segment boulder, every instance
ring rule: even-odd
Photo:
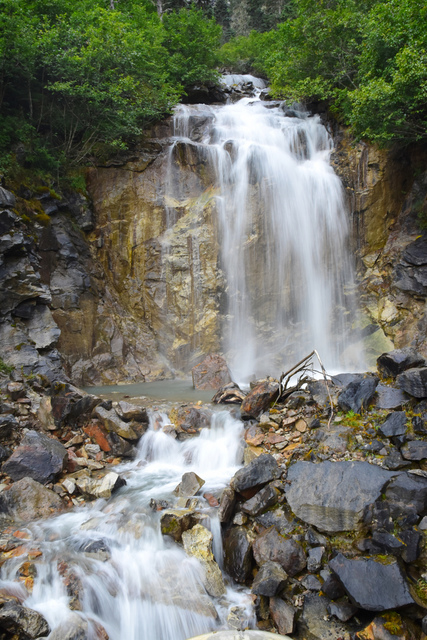
[[[376,389],[376,407],[379,409],[399,409],[410,400],[410,396],[400,389],[391,387],[382,383],[379,383]]]
[[[3,187],[0,187],[0,207],[13,208],[15,207],[16,203],[16,198],[14,194],[8,190]]]
[[[102,636],[89,634],[89,626],[87,621],[75,613],[71,613],[64,622],[54,629],[49,637],[49,640],[88,640],[93,638],[97,640],[102,638]]]
[[[402,455],[404,459],[412,461],[419,461],[423,460],[427,458],[427,441],[415,440],[408,442],[402,446],[400,450]]]
[[[11,485],[9,489],[0,494],[0,511],[5,512],[25,522],[29,522],[41,518],[46,518],[63,510],[64,505],[60,497],[54,492],[31,478],[27,477],[20,480]]]
[[[279,593],[283,588],[288,580],[288,576],[279,563],[270,561],[268,561],[261,565],[252,585],[252,593],[263,596],[272,597]]]
[[[163,512],[160,521],[162,535],[170,535],[175,541],[180,542],[183,532],[191,528],[193,524],[193,511],[189,510],[174,510],[170,509]]]
[[[401,373],[412,368],[423,367],[425,363],[424,357],[414,349],[410,347],[399,349],[397,349],[379,356],[377,360],[377,367],[381,376],[385,378],[395,378]]]
[[[427,398],[427,367],[423,367],[421,368],[411,368],[398,375],[396,379],[396,385],[411,396],[418,398]]]
[[[269,379],[260,382],[252,389],[242,402],[241,409],[242,418],[257,418],[263,411],[267,410],[278,397],[280,392],[280,386],[278,382]]]
[[[201,488],[206,482],[201,478],[194,472],[188,472],[183,474],[182,479],[178,486],[175,488],[174,493],[180,497],[195,496]]]
[[[281,635],[285,635],[293,633],[294,629],[295,610],[296,609],[279,598],[274,597],[270,598],[269,608],[271,617],[278,631]]]
[[[233,515],[236,502],[236,497],[235,492],[232,488],[228,487],[223,490],[220,500],[220,505],[218,511],[218,518],[221,523],[228,523],[231,519]]]
[[[227,572],[236,582],[245,583],[250,577],[252,573],[253,561],[252,546],[248,536],[247,532],[244,528],[239,526],[230,528],[227,532],[224,539],[224,565]]]
[[[406,579],[397,562],[388,561],[384,564],[374,559],[348,559],[339,554],[329,562],[329,566],[339,579],[351,600],[358,606],[369,611],[381,611],[397,608],[415,603],[410,593]]]
[[[362,523],[365,508],[380,497],[383,487],[396,474],[365,462],[332,462],[326,461],[318,464],[307,462],[298,462],[289,468],[287,479],[289,483],[285,491],[289,505],[297,517],[323,531],[332,532],[351,530],[357,529]]]
[[[378,378],[374,376],[367,376],[361,380],[352,382],[342,391],[337,400],[339,408],[345,412],[352,411],[357,414],[358,414],[367,409],[373,400],[378,383]]]
[[[104,426],[107,431],[116,433],[119,436],[123,438],[136,441],[139,437],[127,422],[123,421],[114,410],[108,410],[101,406],[97,406],[94,413]]]
[[[226,591],[222,576],[220,569],[213,556],[212,547],[213,537],[211,532],[200,524],[197,524],[191,529],[182,533],[182,540],[184,548],[187,554],[196,558],[200,561],[204,570],[204,586],[209,595],[216,597],[224,595]]]
[[[395,436],[400,436],[405,434],[407,430],[407,426],[406,424],[408,419],[405,411],[396,411],[389,414],[383,424],[379,428],[380,433],[386,437],[391,438]]]
[[[109,499],[113,492],[126,485],[126,480],[114,472],[110,472],[100,478],[91,478],[88,476],[82,476],[76,479],[76,484],[82,493],[96,499],[100,498]]]
[[[0,629],[7,632],[9,638],[18,638],[24,640],[35,640],[38,638],[49,636],[50,628],[44,617],[38,612],[14,602],[6,602],[0,610]]]
[[[193,387],[199,390],[217,390],[224,385],[232,381],[230,373],[225,359],[220,354],[213,354],[207,356],[204,360],[193,368],[192,371]]]
[[[392,516],[397,517],[409,509],[413,510],[416,514],[420,515],[424,514],[427,509],[427,479],[410,473],[401,472],[390,482],[386,489],[385,494],[386,501],[391,505]]]
[[[217,404],[241,404],[244,399],[246,394],[241,390],[237,384],[233,382],[229,382],[221,387],[217,392],[212,399],[212,403]]]
[[[249,464],[238,470],[231,480],[230,485],[233,490],[240,492],[258,487],[267,483],[279,477],[280,471],[276,460],[270,454],[262,454],[252,460]]]
[[[242,511],[254,517],[259,515],[277,503],[279,495],[280,494],[277,488],[271,483],[258,492],[250,499],[243,503],[242,507]]]
[[[121,419],[127,422],[134,420],[138,422],[143,422],[148,424],[148,416],[147,411],[144,407],[140,407],[122,400],[117,403],[116,411]]]
[[[25,477],[29,477],[43,484],[54,481],[57,477],[65,468],[68,457],[66,448],[57,440],[50,438],[43,434],[35,431],[28,431],[25,435],[20,445],[3,465],[2,469],[6,473],[15,481]]]
[[[268,561],[278,562],[290,577],[294,576],[306,567],[306,556],[302,547],[298,542],[291,538],[286,538],[279,534],[273,525],[256,537],[252,547],[254,558],[259,566]]]

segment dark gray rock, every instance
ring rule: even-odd
[[[234,490],[239,492],[265,484],[279,477],[280,471],[276,460],[270,454],[261,454],[244,467],[238,470],[231,480],[230,485]]]
[[[261,524],[265,528],[269,528],[273,525],[279,533],[283,535],[290,533],[295,527],[295,523],[294,520],[287,516],[282,509],[275,509],[262,514],[261,514],[255,518],[257,523]]]
[[[365,462],[331,462],[327,461],[317,464],[306,462],[298,462],[289,468],[287,479],[289,483],[285,491],[290,507],[297,517],[323,531],[331,532],[351,530],[358,528],[361,524],[366,507],[378,499],[384,486],[395,474],[379,467]]]
[[[1,236],[9,232],[15,225],[18,220],[18,216],[14,213],[10,211],[6,210],[0,210],[0,236]]]
[[[427,240],[426,235],[418,238],[413,242],[408,245],[402,255],[403,260],[412,265],[417,266],[427,265]]]
[[[310,638],[310,640],[334,640],[338,638],[344,638],[348,637],[348,628],[341,622],[333,618],[328,615],[328,607],[330,604],[329,598],[312,592],[305,595],[302,613],[297,623],[297,627],[298,637],[305,638]]]
[[[260,514],[276,504],[278,500],[279,492],[272,483],[270,483],[258,492],[253,497],[242,504],[242,511],[254,517]]]
[[[28,431],[25,435],[20,445],[3,465],[2,469],[6,473],[15,481],[25,477],[29,477],[43,484],[53,481],[64,470],[68,457],[67,450],[59,441],[44,435],[35,431]]]
[[[19,428],[19,423],[13,415],[9,414],[0,415],[0,441],[10,436],[13,430],[17,431]]]
[[[407,425],[406,424],[408,419],[405,411],[396,411],[389,414],[383,424],[379,428],[380,433],[385,436],[389,438],[396,436],[400,436],[405,434],[407,429]]]
[[[220,500],[220,505],[218,511],[218,518],[221,523],[228,523],[231,519],[233,515],[236,502],[236,496],[234,490],[228,487],[223,490]]]
[[[329,566],[338,577],[352,601],[358,606],[369,611],[381,611],[397,608],[415,603],[411,595],[404,575],[397,562],[383,564],[373,559],[348,559],[340,553],[334,559],[329,562]]]
[[[276,528],[272,527],[257,536],[253,544],[253,554],[258,566],[270,560],[280,564],[289,576],[293,576],[297,574],[306,567],[306,555],[301,545],[292,538],[285,538],[277,532]]]
[[[410,395],[417,398],[427,398],[427,367],[423,367],[421,368],[411,368],[398,375],[396,379],[396,383],[399,387]]]
[[[15,207],[16,203],[16,199],[15,195],[8,190],[2,187],[0,187],[0,207],[12,208]]]
[[[246,531],[243,527],[233,527],[226,532],[224,543],[224,565],[226,570],[235,581],[241,583],[245,583],[251,576],[253,565],[253,561],[252,546]]]
[[[402,549],[404,547],[404,543],[394,535],[388,532],[378,531],[374,531],[372,539],[377,548],[384,552],[384,551],[392,553]]]
[[[316,572],[320,569],[322,562],[323,554],[325,549],[322,545],[318,547],[312,548],[308,550],[307,567],[308,571],[312,572]]]
[[[289,577],[278,562],[266,561],[260,568],[254,580],[252,587],[252,593],[265,596],[272,597],[279,593],[283,589]]]
[[[417,434],[425,436],[427,435],[426,420],[426,415],[425,413],[421,416],[416,415],[412,419],[412,426],[415,434]]]
[[[31,609],[14,602],[6,602],[0,610],[0,628],[12,635],[8,637],[17,637],[23,640],[35,640],[40,637],[45,637],[50,633],[50,628],[44,617],[39,613]]]
[[[0,462],[4,462],[11,454],[12,453],[10,449],[1,445],[0,446]]]
[[[408,442],[401,447],[401,453],[404,459],[412,461],[419,461],[427,458],[427,441],[415,440]]]
[[[345,592],[344,587],[335,574],[332,573],[327,577],[322,586],[322,590],[325,595],[329,598],[333,600],[338,599],[344,596]]]
[[[393,471],[401,469],[405,467],[410,466],[410,462],[404,460],[398,450],[393,449],[390,453],[383,461],[384,467],[388,469]]]
[[[338,397],[338,404],[341,409],[346,412],[351,411],[358,414],[367,409],[373,400],[377,385],[378,385],[378,378],[374,376],[369,376],[359,381],[351,382]]]
[[[395,377],[408,369],[424,366],[425,360],[415,349],[408,347],[404,348],[385,353],[378,357],[377,362],[378,371],[385,378]]]
[[[320,591],[322,586],[321,583],[317,577],[313,575],[309,574],[308,574],[301,580],[301,584],[307,589],[311,591]]]
[[[409,529],[401,532],[400,537],[405,546],[401,553],[401,556],[404,561],[409,564],[414,562],[418,559],[421,550],[421,546],[422,536],[420,532],[413,529]]]
[[[342,622],[346,622],[352,618],[358,610],[358,608],[350,603],[346,602],[341,603],[330,603],[327,607],[328,612],[331,616],[335,616],[339,620]]]
[[[390,506],[390,511],[392,516],[397,518],[403,514],[413,512],[418,515],[424,514],[427,508],[427,479],[404,472],[400,472],[390,483],[387,487],[385,493],[385,497]]]
[[[295,610],[296,609],[279,598],[273,597],[270,600],[269,608],[271,617],[280,635],[285,635],[293,633],[294,629]]]
[[[379,383],[376,389],[376,407],[379,409],[399,409],[410,400],[410,396],[400,389],[398,389]]]
[[[11,485],[9,489],[4,491],[0,495],[0,512],[8,514],[17,519],[26,522],[34,521],[40,518],[47,518],[52,516],[52,514],[61,512],[64,508],[64,504],[59,496],[54,492],[31,478],[27,477],[20,480]]]

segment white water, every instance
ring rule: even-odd
[[[332,371],[358,368],[363,362],[351,362],[346,355],[350,327],[353,320],[352,269],[347,243],[349,233],[341,182],[330,167],[329,158],[334,144],[317,116],[286,117],[282,108],[250,98],[244,98],[235,104],[208,107],[201,105],[177,107],[174,119],[176,143],[187,145],[214,174],[218,191],[217,208],[221,232],[221,262],[226,282],[227,312],[224,330],[224,348],[235,380],[244,381],[254,374],[278,374],[316,348],[327,368]]]
[[[181,640],[213,630],[227,627],[225,620],[229,607],[238,605],[247,611],[247,617],[251,619],[250,598],[244,592],[228,587],[226,596],[216,601],[207,595],[202,583],[203,571],[198,561],[187,556],[181,547],[160,533],[160,513],[151,511],[149,505],[151,498],[177,501],[172,492],[186,471],[194,471],[207,482],[201,490],[218,494],[240,465],[242,453],[241,422],[233,419],[228,412],[213,414],[211,428],[202,430],[199,437],[179,443],[161,430],[169,421],[165,413],[153,416],[151,428],[141,440],[137,459],[117,469],[127,479],[127,485],[108,501],[102,500],[49,520],[28,525],[30,536],[28,548],[41,548],[43,556],[35,560],[37,571],[33,593],[29,596],[22,585],[17,583],[18,570],[26,556],[9,560],[2,568],[0,587],[19,593],[26,606],[37,610],[45,616],[52,629],[68,629],[73,619],[89,621],[92,637],[96,638],[96,623],[103,625],[111,640]],[[63,562],[82,583],[82,612],[70,611],[68,596],[59,570]],[[213,508],[200,496],[201,507],[196,510],[204,516],[203,523],[210,528],[214,536],[214,552],[218,559],[222,558],[220,527]],[[101,541],[109,551],[110,558],[104,559],[82,552],[82,546],[90,541]]]

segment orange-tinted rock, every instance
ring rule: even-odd
[[[111,448],[109,443],[107,439],[107,432],[100,426],[96,424],[90,424],[83,428],[84,433],[87,435],[99,445],[102,451],[106,452],[110,452]]]
[[[218,390],[218,389],[231,381],[231,377],[225,359],[221,356],[217,354],[208,355],[201,363],[192,368],[193,385],[196,389],[203,390]]]
[[[242,417],[249,417],[256,418],[264,411],[270,407],[273,402],[277,399],[279,391],[279,383],[271,380],[265,380],[256,385],[245,398],[242,403],[241,408]]]

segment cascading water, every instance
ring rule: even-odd
[[[222,106],[178,106],[174,117],[175,141],[189,158],[197,156],[205,171],[211,173],[217,190],[216,207],[220,222],[221,264],[225,275],[227,304],[223,344],[235,380],[245,381],[252,375],[276,374],[317,348],[328,370],[355,369],[363,363],[351,361],[346,353],[352,319],[352,268],[347,245],[348,227],[341,183],[328,162],[333,142],[318,117],[283,109],[279,103],[265,103],[256,98],[243,98],[239,102]],[[170,161],[169,175],[173,175],[174,165]],[[175,189],[183,188],[170,178]]]
[[[253,624],[249,595],[228,588],[224,597],[213,599],[208,596],[203,585],[203,570],[198,561],[186,555],[182,548],[160,533],[160,514],[149,507],[150,499],[176,501],[173,491],[186,471],[194,471],[206,481],[202,491],[218,492],[229,480],[242,461],[242,423],[232,418],[228,412],[213,413],[211,427],[203,430],[199,437],[180,442],[162,430],[169,421],[165,413],[153,416],[151,427],[140,441],[138,458],[118,470],[127,479],[127,485],[108,501],[103,500],[49,520],[28,525],[28,549],[38,548],[43,554],[35,561],[37,573],[32,594],[28,595],[22,583],[17,582],[22,556],[10,560],[2,567],[0,589],[15,593],[29,607],[43,614],[53,631],[52,636],[57,640],[67,637],[73,627],[83,629],[88,625],[87,637],[100,640],[99,625],[105,628],[110,640],[181,640],[220,628],[226,628],[225,619],[230,607],[238,605],[245,610],[249,621]],[[213,549],[220,561],[222,554],[220,528],[213,510],[201,496],[198,511],[203,525],[210,528],[214,537]],[[75,610],[65,585],[66,577],[77,583],[81,610]],[[81,630],[75,637],[86,637]]]

